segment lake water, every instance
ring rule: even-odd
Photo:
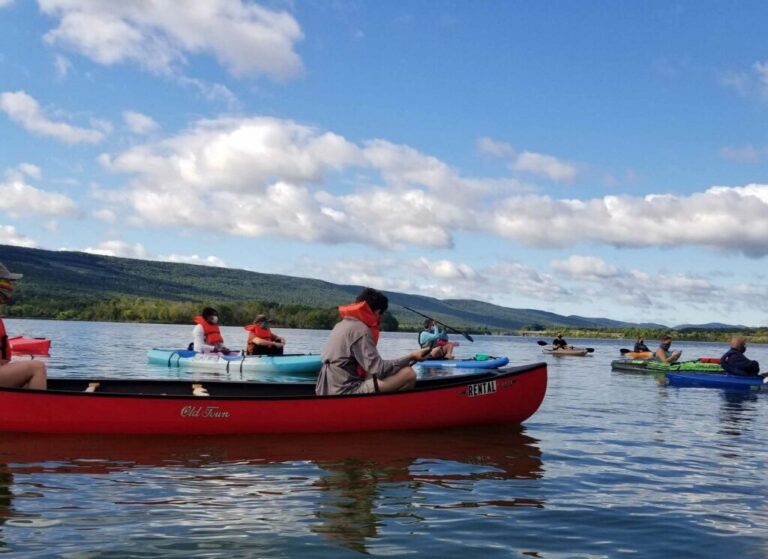
[[[568,340],[596,349],[588,358],[543,356],[535,338],[476,336],[474,345],[462,340],[456,354],[508,355],[513,365],[545,360],[549,366],[549,388],[541,409],[521,427],[490,427],[423,432],[274,437],[55,437],[0,434],[0,551],[26,557],[102,557],[342,557],[363,554],[444,557],[535,557],[747,558],[768,556],[768,433],[768,393],[738,394],[716,390],[666,387],[655,376],[611,371],[610,363],[630,341]],[[62,322],[8,319],[10,333],[53,338],[49,376],[174,377],[225,378],[214,373],[199,374],[147,365],[146,350],[153,346],[186,346],[192,326]],[[276,330],[288,339],[290,352],[319,352],[328,332]],[[380,348],[385,357],[396,357],[414,348],[415,334],[382,334]],[[685,358],[721,355],[724,344],[676,343]],[[242,328],[223,328],[229,346],[245,342]],[[768,366],[768,346],[752,346],[747,354]]]

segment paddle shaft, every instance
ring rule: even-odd
[[[472,337],[468,334],[452,327],[442,322],[409,307],[404,305],[402,305],[403,308],[415,313],[423,317],[433,321],[456,333],[460,334],[469,341],[472,342],[474,341]]]

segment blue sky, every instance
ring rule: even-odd
[[[667,324],[716,321],[768,326],[768,287],[764,270],[768,244],[768,55],[763,34],[768,8],[764,2],[442,2],[272,1],[211,0],[207,2],[62,0],[0,0],[0,243],[212,265],[317,278],[448,298],[473,298],[508,306]]]

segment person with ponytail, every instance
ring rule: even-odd
[[[43,390],[47,389],[47,373],[45,364],[37,360],[11,362],[12,354],[5,326],[0,316],[0,387],[15,388],[23,388]],[[12,296],[15,289],[15,284],[23,275],[10,272],[4,265],[0,263],[0,305],[12,303]]]
[[[380,331],[380,321],[388,307],[388,299],[383,293],[371,288],[364,288],[357,297],[355,303],[339,306],[339,312],[342,320],[335,325],[322,352],[322,365],[316,386],[316,395],[359,394],[396,391],[411,389],[415,385],[416,375],[411,365],[415,362],[424,360],[430,352],[429,348],[419,349],[395,360],[385,360],[380,356],[377,347]]]

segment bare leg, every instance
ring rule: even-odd
[[[392,392],[402,390],[408,390],[413,388],[416,381],[416,374],[412,367],[404,367],[392,376],[382,379],[378,381],[379,388],[381,392]]]
[[[47,389],[47,377],[45,364],[40,361],[33,361],[27,361],[13,362],[0,366],[0,386],[5,387],[10,387],[25,388],[43,390]]]

